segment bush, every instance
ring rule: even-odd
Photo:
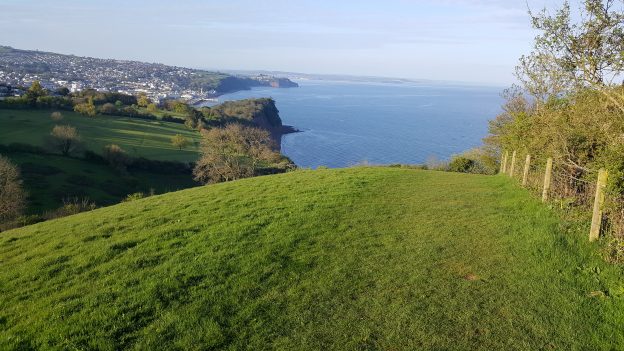
[[[475,162],[472,160],[462,156],[453,157],[448,166],[448,170],[452,172],[471,173],[474,166],[475,166]]]
[[[9,159],[0,155],[0,222],[3,222],[11,220],[21,215],[25,207],[26,199],[26,195],[22,188],[22,183],[19,170]]]
[[[145,198],[147,196],[143,193],[141,192],[138,192],[127,195],[126,198],[121,202],[129,202]]]
[[[63,115],[60,112],[56,111],[54,112],[52,112],[50,116],[51,119],[56,122],[61,121],[63,119]]]
[[[59,208],[53,211],[48,212],[44,214],[44,219],[53,219],[72,215],[93,210],[97,207],[95,203],[86,198],[81,199],[77,197],[67,198],[63,199],[63,205]]]

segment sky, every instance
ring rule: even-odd
[[[455,81],[508,85],[514,81],[513,70],[520,56],[529,52],[535,33],[531,28],[526,5],[534,9],[555,5],[561,1],[549,0],[339,0],[74,0],[0,0],[0,45],[92,57],[136,60],[188,67],[222,70],[270,70],[322,74],[340,74]]]

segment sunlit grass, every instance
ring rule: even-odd
[[[107,144],[117,144],[127,151],[131,156],[160,160],[195,161],[199,155],[198,144],[201,138],[198,132],[187,129],[183,124],[159,121],[144,120],[126,117],[104,116],[87,117],[68,111],[62,111],[64,118],[59,122],[52,121],[50,117],[51,110],[14,110],[0,109],[0,144],[18,143],[45,146],[45,141],[55,124],[69,124],[77,128],[83,139],[86,148],[99,153]],[[181,134],[191,141],[186,149],[180,150],[172,145],[170,139],[177,134]]]
[[[418,350],[422,349],[499,350],[579,349],[607,350],[624,348],[624,284],[621,267],[607,265],[586,239],[584,229],[564,230],[555,214],[505,178],[385,168],[357,168],[344,170],[301,171],[197,188],[127,203],[0,234],[0,348],[111,349],[263,349]]]

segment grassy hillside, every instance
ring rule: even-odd
[[[7,232],[0,235],[0,349],[37,348],[76,349],[286,349],[404,350],[413,349],[503,350],[572,349],[603,350],[624,349],[624,281],[621,267],[606,265],[586,241],[585,228],[563,228],[555,215],[506,178],[385,168],[358,168],[343,170],[303,171],[196,188],[140,200]]]
[[[12,152],[5,155],[19,166],[28,196],[27,202],[29,214],[39,214],[44,211],[56,209],[61,205],[64,199],[76,197],[81,199],[87,198],[98,206],[110,205],[119,202],[129,194],[139,192],[148,193],[152,190],[157,193],[163,193],[198,186],[190,174],[160,174],[143,171],[131,171],[121,175],[108,165],[97,164],[80,159],[71,158],[54,155],[43,155],[27,153]]]
[[[198,157],[200,134],[196,131],[189,130],[182,124],[125,117],[105,116],[87,117],[73,112],[63,111],[64,119],[60,122],[53,122],[50,117],[51,110],[14,110],[0,109],[0,144],[20,143],[43,146],[52,129],[55,124],[69,124],[77,128],[82,137],[87,149],[100,153],[105,145],[116,144],[122,147],[131,157],[142,157],[158,160],[195,161]],[[188,139],[194,141],[184,150],[180,150],[171,145],[171,137],[177,134],[182,134]]]

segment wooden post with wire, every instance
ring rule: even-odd
[[[527,184],[529,172],[530,168],[531,158],[530,154],[527,154],[526,156],[524,168],[523,173],[522,185],[524,188]]]
[[[595,199],[593,209],[592,222],[589,237],[590,242],[598,240],[599,238],[601,228],[603,211],[602,210],[604,204],[605,198],[605,189],[607,184],[608,176],[608,172],[604,169],[600,169],[599,171],[596,189]]]
[[[508,156],[508,152],[506,150],[503,157],[501,165],[500,172],[501,174],[505,174],[506,173],[506,169]]]
[[[542,202],[546,202],[548,199],[552,176],[553,160],[552,158],[548,158],[545,172],[543,188],[542,197]]]
[[[514,150],[512,154],[512,158],[509,172],[509,176],[513,178],[515,169],[516,160],[516,156],[517,152]]]

